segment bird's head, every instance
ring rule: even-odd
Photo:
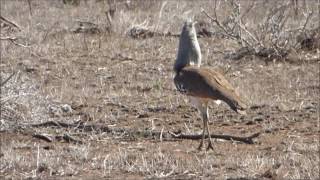
[[[195,24],[198,22],[194,21],[193,22],[190,18],[188,19],[184,22],[184,24],[182,29],[182,33],[181,34],[186,36],[190,38],[191,39],[196,39],[197,34],[196,33]]]

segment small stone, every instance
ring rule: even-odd
[[[72,113],[72,107],[70,106],[71,105],[65,104],[61,106],[62,111],[66,113]]]
[[[146,113],[142,114],[140,114],[136,117],[139,118],[146,118],[150,116]]]
[[[265,133],[271,133],[272,131],[272,129],[267,129],[266,128]]]
[[[280,111],[286,112],[290,110],[290,108],[288,106],[283,103],[281,103],[278,107]]]
[[[232,125],[228,122],[224,122],[220,125],[223,126],[229,126]]]
[[[316,113],[316,110],[314,109],[309,109],[308,112],[312,113]]]
[[[309,105],[305,105],[303,108],[306,110],[316,109],[314,108],[316,107],[312,104],[307,104]]]
[[[264,117],[262,116],[257,116],[253,118],[253,121],[260,122],[264,120]]]
[[[184,114],[183,113],[182,118],[190,118],[193,117],[189,114]]]
[[[54,117],[61,117],[62,115],[61,109],[54,105],[50,105],[48,109],[50,114]]]
[[[252,125],[256,123],[253,121],[249,121],[245,124],[248,125]]]

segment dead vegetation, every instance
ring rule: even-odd
[[[0,179],[76,179],[80,178],[87,179],[155,179],[159,178],[182,179],[319,179],[319,109],[320,78],[319,61],[319,1],[299,1],[296,6],[290,1],[188,1],[103,1],[96,0],[64,1],[41,1],[1,0],[1,30],[0,32],[1,54],[0,73],[1,77],[0,160]],[[201,129],[201,122],[194,108],[190,108],[184,96],[180,96],[174,88],[172,66],[175,58],[179,32],[184,18],[192,16],[199,22],[197,27],[203,58],[203,66],[220,67],[249,103],[250,107],[247,117],[232,113],[225,105],[210,105],[210,128],[215,136],[235,136],[229,140],[217,139],[214,143],[215,152],[198,152],[196,148],[199,141],[174,138],[177,134],[197,137]],[[255,134],[252,145],[237,141],[234,137],[248,137]],[[129,33],[135,28],[139,30],[136,37]]]
[[[310,50],[319,49],[320,45],[319,38],[319,22],[315,18],[320,18],[316,14],[318,10],[307,7],[304,3],[304,7],[294,6],[294,1],[271,2],[267,3],[263,2],[253,1],[246,4],[241,4],[240,1],[227,1],[226,5],[231,9],[230,16],[226,17],[223,19],[219,19],[216,10],[218,1],[215,1],[214,5],[213,16],[209,15],[203,8],[202,11],[220,31],[222,35],[235,41],[242,47],[235,52],[235,53],[228,57],[232,59],[238,60],[246,56],[254,55],[260,58],[264,58],[268,60],[293,60],[288,58],[289,54],[300,49],[306,49]],[[252,18],[259,11],[265,12],[264,16]],[[297,16],[298,11],[300,15],[298,21],[294,20]],[[293,6],[299,9],[292,9]],[[292,14],[294,10],[295,15]]]

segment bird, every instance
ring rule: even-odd
[[[215,101],[219,100],[225,102],[231,109],[240,114],[246,115],[247,105],[240,97],[228,80],[220,72],[208,67],[201,67],[201,52],[197,37],[195,26],[196,22],[189,19],[184,22],[180,36],[177,56],[173,68],[175,72],[174,83],[179,92],[189,97],[191,103],[197,108],[201,115],[203,121],[202,136],[198,149],[201,150],[203,146],[207,131],[208,137],[208,143],[207,150],[213,149],[208,122],[209,118],[208,109],[208,104],[211,99]]]

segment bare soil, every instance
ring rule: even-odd
[[[12,72],[17,71],[16,75],[1,87],[0,152],[0,179],[201,179],[319,179],[319,170],[320,105],[319,101],[320,85],[320,50],[304,51],[297,51],[295,55],[300,58],[298,63],[282,61],[268,61],[252,56],[236,61],[223,58],[223,54],[212,52],[233,49],[234,45],[230,40],[216,37],[198,38],[203,55],[203,66],[222,69],[226,76],[249,105],[246,116],[236,114],[225,104],[210,104],[210,129],[213,134],[223,134],[244,137],[257,133],[261,134],[254,139],[254,144],[215,139],[214,144],[214,151],[197,150],[199,140],[190,140],[151,136],[149,132],[180,132],[188,134],[201,134],[202,122],[195,108],[191,107],[188,98],[178,93],[173,84],[174,74],[172,68],[176,55],[178,38],[165,36],[137,39],[117,33],[90,34],[82,33],[77,34],[64,30],[64,25],[68,25],[78,18],[86,19],[80,12],[88,12],[89,19],[99,24],[103,7],[97,7],[94,1],[76,7],[57,4],[47,1],[32,1],[32,16],[25,1],[1,1],[1,15],[13,20],[23,28],[23,32],[16,32],[17,36],[26,38],[17,43],[32,42],[26,48],[7,41],[1,41],[1,79],[8,77]],[[72,123],[76,122],[88,125],[98,125],[109,127],[111,131],[73,127],[68,128],[56,126],[33,127],[32,125],[49,121]],[[182,21],[175,19],[160,25],[171,24],[172,31],[179,33]],[[130,10],[129,12],[141,19],[145,17],[142,10]],[[184,8],[193,7],[192,3],[175,2]],[[162,3],[153,3],[157,5],[147,4],[158,12]],[[40,134],[51,139],[51,143],[35,136]],[[169,2],[167,11],[172,12],[174,2]],[[13,14],[13,8],[21,7],[20,11]],[[308,56],[316,57],[316,61],[308,61]],[[114,28],[126,26],[122,24]]]

